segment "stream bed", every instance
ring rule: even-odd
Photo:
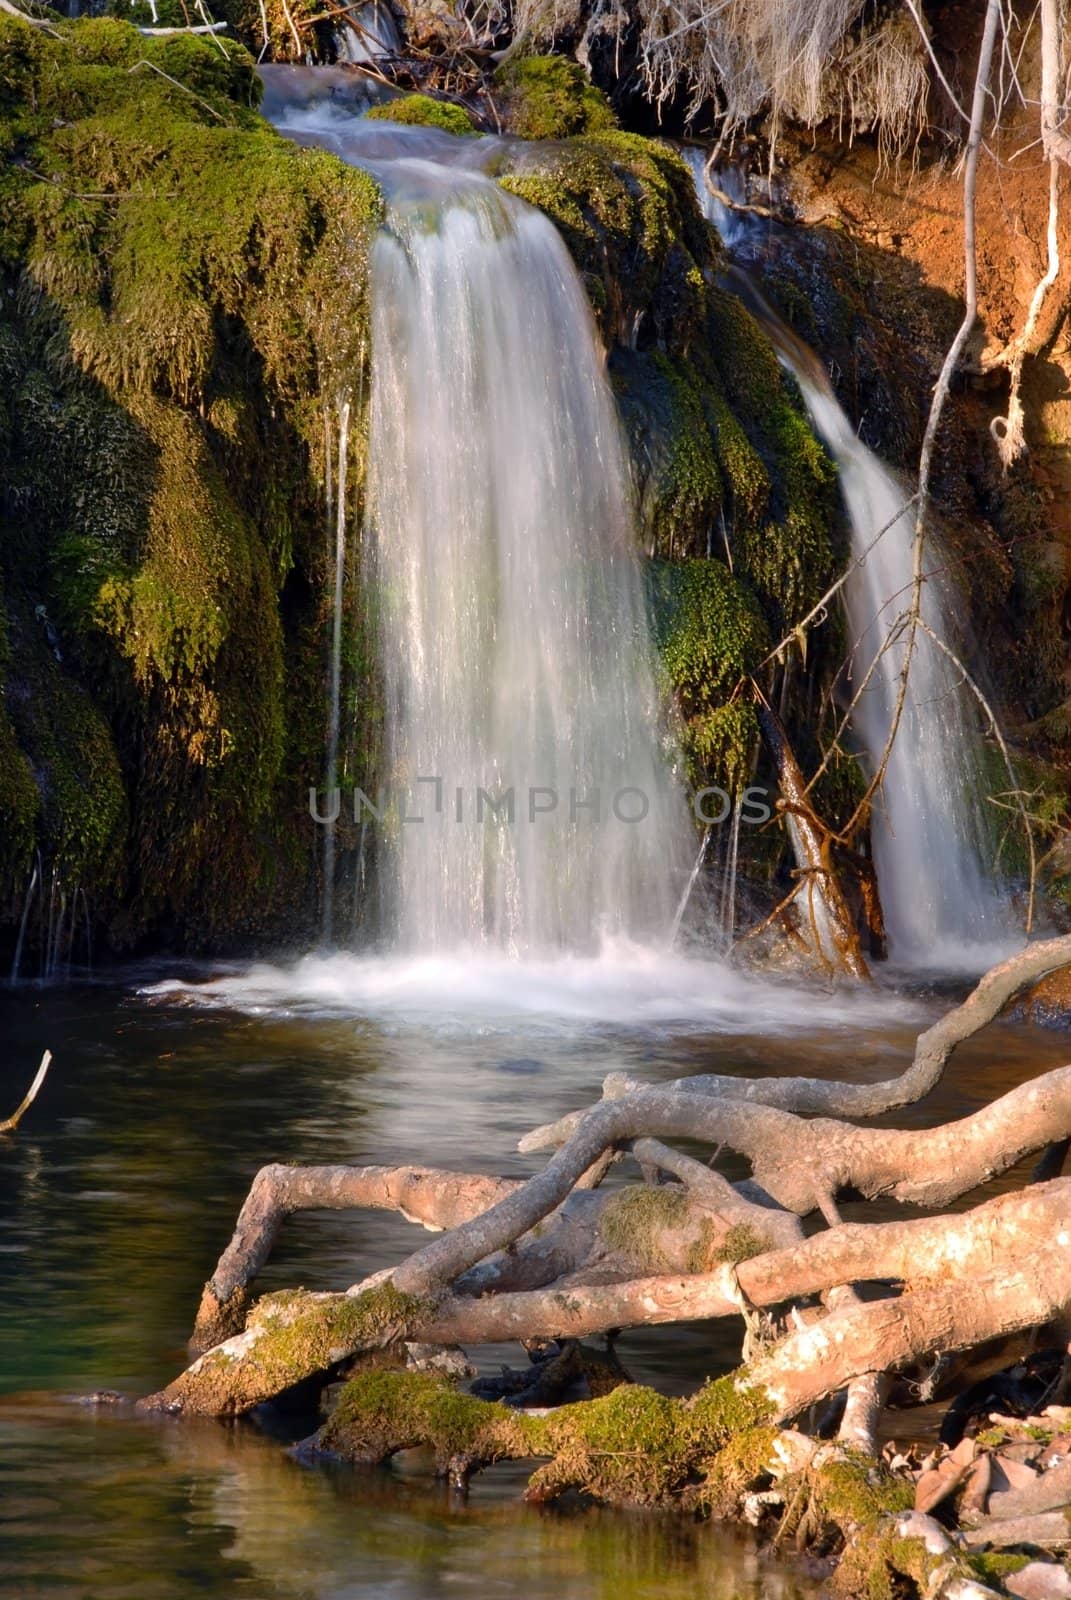
[[[513,1173],[536,1170],[514,1147],[525,1129],[595,1097],[605,1072],[623,1067],[653,1081],[704,1070],[886,1077],[906,1064],[915,1034],[946,1002],[891,993],[833,999],[732,979],[711,963],[675,961],[669,969],[566,963],[513,982],[460,963],[448,970],[335,957],[216,974],[158,968],[66,988],[9,990],[0,1001],[4,1106],[16,1104],[46,1044],[56,1064],[17,1136],[0,1141],[0,1590],[9,1595],[180,1600],[196,1595],[274,1600],[525,1596],[529,1600],[703,1596],[705,1600],[801,1600],[820,1591],[792,1565],[761,1558],[746,1537],[716,1525],[587,1509],[539,1511],[520,1505],[523,1469],[504,1466],[478,1479],[468,1503],[457,1501],[416,1462],[373,1472],[299,1466],[257,1425],[137,1419],[120,1409],[71,1403],[99,1389],[144,1395],[178,1371],[198,1298],[254,1173],[264,1162],[412,1162]],[[260,1287],[342,1288],[409,1251],[425,1236],[391,1215],[313,1213],[286,1224]],[[1067,1056],[1060,1034],[1003,1023],[962,1048],[932,1099],[895,1119],[919,1127],[960,1115]],[[625,1335],[618,1347],[633,1376],[679,1394],[737,1360],[739,1331],[727,1325]],[[520,1355],[488,1351],[489,1364]]]

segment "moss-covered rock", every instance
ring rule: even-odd
[[[501,99],[501,109],[509,132],[528,140],[556,140],[613,129],[617,121],[606,97],[590,82],[577,62],[562,56],[546,55],[510,59],[500,68],[495,81],[496,99]]]
[[[366,249],[383,211],[380,193],[368,175],[280,138],[254,111],[260,92],[250,56],[232,43],[225,55],[203,38],[148,39],[117,18],[84,19],[50,35],[5,16],[0,19],[0,228],[5,286],[0,362],[9,402],[0,417],[4,482],[0,583],[19,648],[10,654],[0,740],[19,747],[2,778],[15,822],[0,864],[6,892],[19,889],[33,847],[87,892],[112,944],[164,931],[171,942],[217,945],[291,917],[310,871],[308,831],[299,833],[303,797],[321,772],[308,759],[324,721],[321,619],[325,421],[338,394],[360,392],[367,347]],[[283,663],[292,638],[312,641],[286,682]]]
[[[388,121],[405,125],[433,127],[457,136],[471,136],[479,133],[470,114],[463,106],[447,101],[437,100],[427,95],[414,93],[373,106],[366,114],[368,118]]]

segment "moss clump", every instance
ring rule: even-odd
[[[406,125],[433,127],[454,135],[466,137],[479,134],[470,114],[463,106],[451,102],[438,100],[424,94],[414,93],[372,107],[366,114],[368,118],[388,121]]]
[[[769,1478],[771,1465],[775,1460],[773,1447],[780,1431],[772,1427],[760,1426],[744,1430],[732,1438],[705,1468],[703,1482],[694,1495],[694,1506],[711,1517],[727,1520],[737,1513],[743,1495],[758,1488]]]
[[[733,1435],[768,1420],[770,1408],[764,1397],[729,1378],[706,1384],[692,1402],[668,1398],[648,1388],[626,1383],[598,1399],[564,1406],[538,1416],[463,1395],[435,1375],[377,1372],[361,1374],[344,1387],[337,1409],[317,1437],[314,1446],[356,1461],[380,1461],[402,1449],[424,1444],[432,1446],[440,1472],[459,1463],[477,1466],[503,1458],[547,1458],[529,1481],[529,1499],[552,1499],[573,1488],[613,1505],[650,1505],[670,1503],[693,1477],[702,1462],[714,1457]]]
[[[698,333],[705,314],[707,288],[704,273],[713,266],[718,250],[716,238],[699,211],[692,176],[679,154],[665,143],[616,130],[574,138],[551,150],[512,156],[517,166],[499,178],[502,186],[545,212],[559,229],[581,273],[606,342],[646,350],[660,345],[673,352],[686,348]]]
[[[6,703],[5,690],[10,658],[9,634],[4,615],[3,592],[0,588],[0,818],[4,819],[0,833],[0,894],[5,896],[19,883],[29,866],[36,837],[41,798],[29,761],[21,748]]]
[[[525,57],[510,61],[501,67],[496,78],[496,94],[500,92],[508,130],[520,138],[530,140],[555,140],[616,128],[616,119],[607,99],[588,79],[578,63],[560,55]]]
[[[836,554],[829,535],[833,520],[834,467],[812,432],[792,382],[783,373],[768,339],[744,307],[728,293],[712,288],[709,300],[709,350],[725,396],[732,396],[731,416],[725,405],[718,408],[717,442],[721,464],[732,491],[734,508],[732,542],[737,565],[759,593],[774,629],[782,635],[815,603],[833,575]]]
[[[1026,1554],[1019,1554],[996,1551],[968,1554],[966,1559],[973,1573],[985,1584],[1003,1586],[1004,1580],[1022,1569],[1034,1558]]]
[[[626,1254],[631,1260],[645,1264],[652,1271],[666,1270],[673,1265],[673,1256],[668,1253],[662,1234],[673,1234],[686,1224],[690,1209],[687,1193],[680,1185],[630,1185],[612,1195],[601,1210],[599,1226],[601,1238],[608,1247]]]
[[[252,1357],[261,1372],[268,1375],[274,1392],[325,1370],[351,1354],[396,1342],[427,1313],[427,1305],[418,1298],[400,1293],[389,1281],[352,1296],[321,1296],[301,1290],[263,1297],[252,1309],[246,1328],[257,1336]]]
[[[719,547],[723,543],[718,526],[726,497],[725,483],[708,423],[702,387],[691,368],[682,362],[674,362],[662,351],[645,352],[615,351],[611,371],[630,441],[639,489],[639,517],[646,544],[660,556],[673,559],[709,551],[716,536]]]
[[[771,1249],[770,1239],[746,1224],[735,1224],[725,1232],[720,1232],[712,1221],[706,1220],[703,1225],[700,1236],[692,1247],[687,1270],[698,1273],[708,1271],[718,1263],[740,1264]]]
[[[240,1414],[312,1377],[321,1376],[351,1356],[399,1343],[429,1315],[427,1303],[399,1292],[387,1281],[353,1296],[291,1290],[264,1297],[252,1308],[244,1334],[237,1341],[211,1350],[167,1388],[144,1403],[148,1408],[212,1415]]]
[[[524,1415],[497,1402],[484,1402],[462,1393],[439,1374],[367,1372],[345,1384],[335,1410],[317,1436],[316,1449],[355,1460],[380,1461],[399,1450],[429,1443],[434,1448],[437,1470],[444,1474],[455,1458],[476,1458],[487,1463],[524,1454],[528,1444]]]
[[[757,718],[749,695],[731,698],[770,649],[770,634],[755,593],[719,560],[693,560],[676,563],[658,562],[651,564],[649,581],[655,637],[667,686],[682,717],[681,742],[694,782],[712,781],[733,792],[746,782],[758,734]]]
[[[753,593],[717,560],[692,560],[678,563],[653,562],[648,570],[656,639],[660,657],[673,690],[686,714],[706,708],[714,698],[729,691],[752,671],[770,647],[770,633]]]

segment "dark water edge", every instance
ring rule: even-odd
[[[9,991],[0,996],[0,1105],[16,1105],[46,1044],[57,1061],[17,1137],[0,1140],[0,1589],[4,1594],[181,1600],[194,1595],[320,1600],[373,1595],[419,1600],[438,1595],[651,1596],[792,1600],[818,1591],[794,1569],[759,1559],[745,1536],[672,1518],[531,1510],[519,1506],[520,1468],[489,1473],[462,1505],[414,1465],[375,1473],[300,1467],[252,1424],[178,1423],[89,1410],[61,1399],[107,1388],[137,1396],[162,1384],[180,1367],[195,1305],[255,1170],[266,1162],[427,1162],[521,1174],[535,1169],[514,1147],[526,1128],[592,1098],[605,1072],[622,1067],[655,1079],[701,1070],[793,1071],[881,1078],[901,1068],[934,1003],[883,1024],[843,1022],[777,1036],[529,1019],[509,1023],[376,1020],[282,1005],[253,1014],[191,1006],[182,995],[137,993],[155,973],[63,989]],[[304,1216],[287,1224],[260,1287],[342,1288],[402,1255],[425,1237],[397,1218],[378,1214]],[[1061,1035],[1001,1023],[960,1052],[933,1100],[894,1119],[919,1128],[965,1112],[1067,1056]],[[635,1377],[678,1393],[736,1361],[738,1333],[726,1325],[629,1335],[619,1346]]]

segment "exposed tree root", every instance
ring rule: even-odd
[[[1040,976],[1071,960],[1071,938],[1034,945],[988,973],[969,998],[919,1038],[911,1067],[889,1083],[865,1086],[800,1079],[742,1080],[707,1077],[655,1089],[614,1077],[597,1105],[527,1137],[525,1147],[554,1149],[544,1169],[525,1181],[415,1167],[264,1168],[258,1175],[202,1300],[193,1342],[205,1353],[145,1407],[193,1414],[236,1415],[314,1380],[347,1379],[328,1421],[302,1449],[368,1463],[418,1444],[432,1447],[438,1470],[462,1487],[480,1467],[505,1458],[536,1460],[527,1495],[541,1501],[575,1490],[615,1505],[669,1505],[781,1527],[778,1535],[841,1556],[838,1583],[842,1594],[985,1595],[967,1548],[915,1506],[914,1486],[877,1465],[878,1426],[892,1390],[903,1404],[913,1373],[940,1370],[1071,1321],[1071,1179],[1052,1175],[959,1212],[883,1222],[840,1221],[837,1195],[945,1207],[1034,1152],[1047,1151],[1045,1174],[1059,1173],[1071,1130],[1071,1066],[1048,1072],[962,1120],[922,1131],[866,1127],[814,1111],[876,1111],[919,1098],[938,1080],[953,1050]],[[391,1209],[438,1233],[403,1262],[343,1294],[292,1290],[247,1303],[284,1217],[311,1207]],[[626,1328],[729,1318],[744,1323],[744,1365],[681,1402],[628,1382],[612,1360],[584,1352],[577,1340]],[[436,1355],[501,1342],[546,1347],[538,1365],[492,1389],[515,1403],[477,1399],[425,1364]],[[1019,1499],[997,1494],[969,1534],[970,1550],[1018,1543],[1017,1530],[1050,1530],[1063,1518],[1064,1470]],[[667,1140],[725,1148],[749,1161],[752,1177],[735,1184]],[[787,1427],[844,1394],[839,1437],[829,1445]],[[647,1181],[599,1187],[612,1161],[632,1159]],[[829,1226],[804,1238],[800,1220],[818,1210]],[[593,1398],[531,1411],[568,1395],[574,1384]],[[405,1348],[419,1345],[417,1370],[398,1370]],[[367,1359],[383,1348],[396,1351],[391,1369]]]

